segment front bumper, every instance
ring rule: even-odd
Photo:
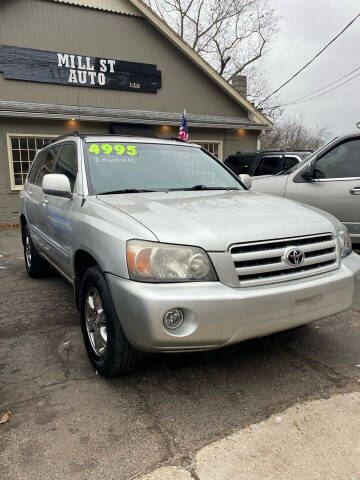
[[[202,350],[218,348],[245,340],[296,327],[348,309],[360,297],[360,256],[353,253],[343,260],[338,270],[296,281],[256,287],[240,288],[232,288],[219,282],[171,284],[153,284],[134,282],[107,273],[107,278],[120,322],[129,341],[135,348],[145,351],[185,351]],[[163,324],[163,316],[170,308],[183,308],[185,318],[183,325],[174,331],[167,331]]]

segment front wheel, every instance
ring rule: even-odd
[[[96,266],[87,270],[81,282],[80,289],[80,304],[81,324],[84,342],[90,360],[96,370],[102,375],[109,377],[127,373],[135,369],[138,359],[135,351],[126,338],[121,326],[115,309],[107,282],[100,268]]]

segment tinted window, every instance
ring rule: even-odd
[[[39,152],[34,161],[31,167],[28,177],[28,182],[33,183],[35,183],[36,176],[40,165],[42,161],[45,156],[46,152],[42,151],[43,152]]]
[[[225,164],[234,171],[237,175],[245,173],[250,173],[249,170],[252,170],[251,166],[255,163],[256,156],[236,155],[232,155],[226,160]]]
[[[279,172],[281,168],[281,161],[282,161],[280,157],[272,157],[268,156],[270,157],[265,157],[262,159],[260,164],[256,172],[256,175],[271,175],[275,174]]]
[[[323,156],[316,162],[316,167],[315,174],[317,178],[337,178],[360,177],[360,139],[354,139],[356,140],[351,140],[338,145]]]
[[[41,186],[42,184],[43,177],[47,174],[53,173],[52,170],[53,170],[56,158],[56,155],[58,151],[58,147],[56,148],[52,148],[48,149],[40,153],[44,153],[42,160],[39,165],[39,169],[36,175],[35,183]]]
[[[73,143],[69,144],[64,144],[58,156],[53,173],[66,175],[69,179],[71,187],[71,191],[75,190],[74,189],[75,183],[78,170],[77,157],[77,149],[76,144]]]
[[[298,164],[299,162],[298,158],[289,156],[285,156],[284,159],[282,170],[286,171]]]

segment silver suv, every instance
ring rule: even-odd
[[[73,284],[76,303],[80,311],[83,336],[89,358],[99,373],[110,376],[126,372],[134,368],[142,352],[171,352],[213,349],[298,326],[347,309],[359,295],[360,257],[351,251],[351,243],[346,228],[330,214],[290,201],[249,191],[250,176],[237,177],[219,161],[197,145],[157,139],[113,136],[74,135],[56,140],[37,154],[21,195],[21,219],[26,269],[31,277],[43,276],[51,265]]]
[[[294,167],[275,176],[253,179],[253,185],[257,192],[267,193],[289,198],[309,204],[331,213],[346,225],[354,242],[360,244],[360,133],[341,136],[336,138]]]

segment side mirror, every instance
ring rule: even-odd
[[[251,189],[252,184],[252,180],[250,176],[251,175],[245,174],[240,174],[239,177],[240,181],[244,184],[246,188]]]
[[[55,196],[71,198],[72,194],[71,193],[71,188],[69,180],[67,176],[63,174],[46,174],[43,178],[42,185],[42,189],[45,194],[53,195]]]
[[[314,169],[315,165],[314,163],[310,163],[302,170],[301,175],[304,179],[308,181],[312,181],[314,178]]]

